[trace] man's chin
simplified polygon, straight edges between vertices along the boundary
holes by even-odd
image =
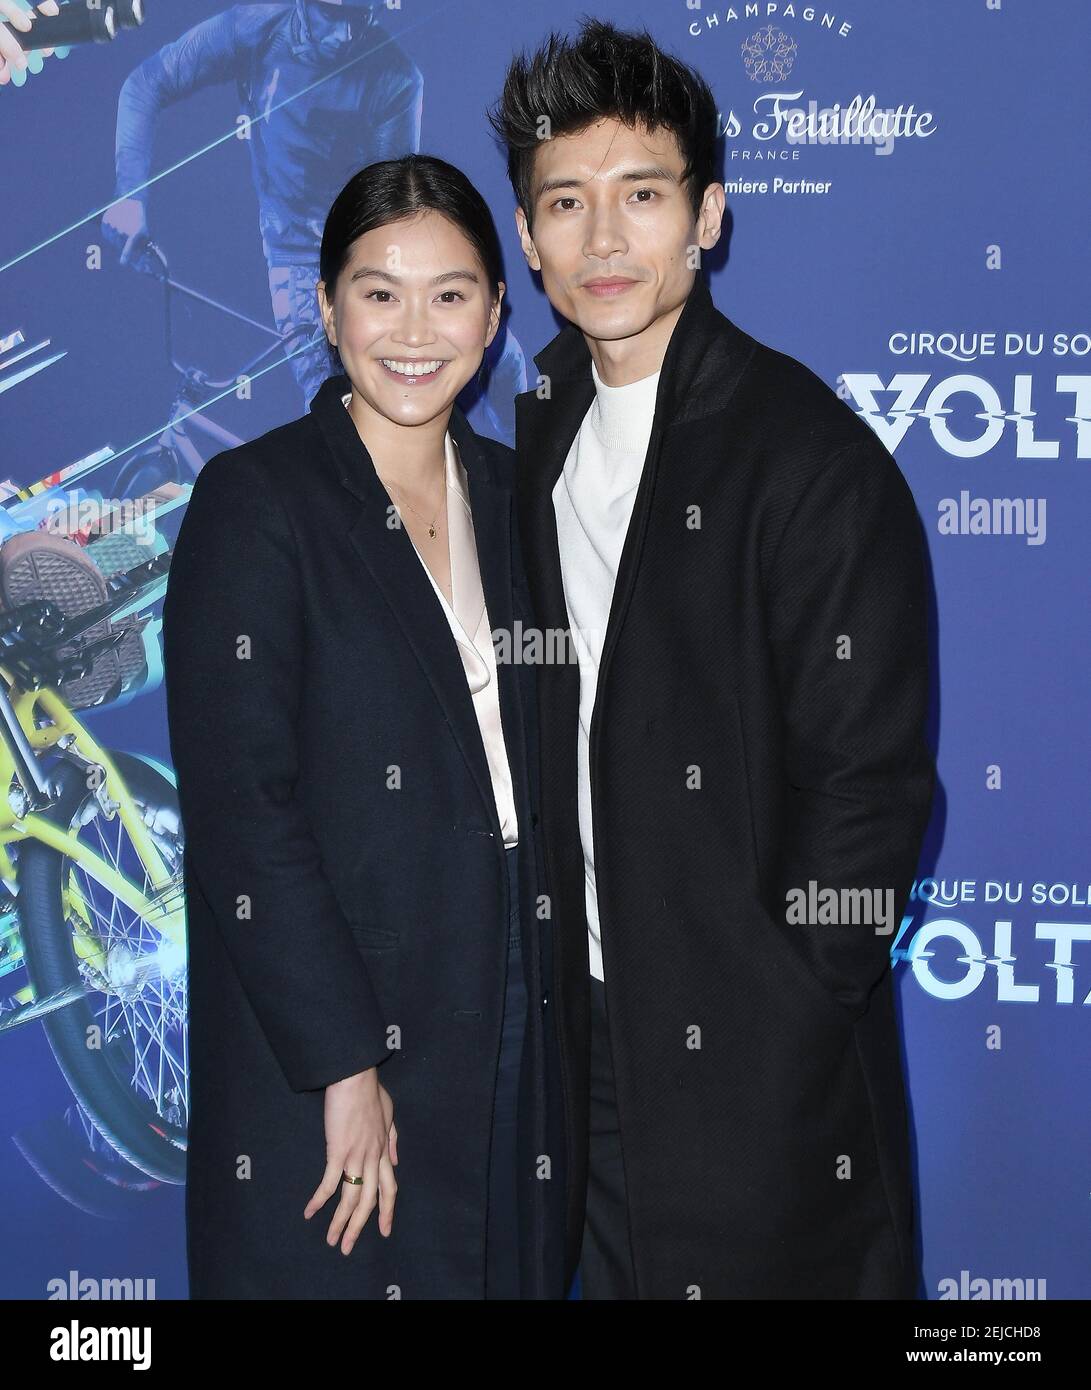
[[[656,317],[654,304],[588,303],[578,303],[573,306],[573,313],[579,315],[571,319],[586,336],[602,341],[622,340],[640,334],[654,322]]]

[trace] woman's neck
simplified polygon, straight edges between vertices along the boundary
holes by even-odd
[[[429,495],[442,488],[445,471],[445,441],[451,410],[447,411],[420,425],[399,425],[373,409],[355,390],[349,402],[349,413],[381,478],[389,479],[412,495]]]

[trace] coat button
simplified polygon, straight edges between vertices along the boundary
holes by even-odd
[[[548,1004],[548,996],[543,996],[542,1000],[541,1005],[542,1010],[544,1011]]]
[[[539,817],[537,811],[532,811],[531,819],[532,827],[537,827],[539,823]]]

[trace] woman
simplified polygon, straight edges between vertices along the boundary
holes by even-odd
[[[186,840],[191,1096],[186,1213],[191,1298],[560,1298],[564,1177],[548,987],[551,954],[535,840],[537,777],[532,666],[498,661],[489,634],[533,626],[512,507],[512,451],[472,431],[454,399],[475,373],[498,328],[503,285],[497,234],[485,202],[461,172],[438,158],[410,155],[362,169],[337,197],[323,230],[319,298],[325,330],[345,369],[322,384],[305,416],[212,459],[198,475],[177,540],[163,615],[168,714]]]

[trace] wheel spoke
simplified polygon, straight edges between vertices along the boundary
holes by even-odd
[[[189,1116],[188,1041],[186,1026],[187,992],[184,967],[176,974],[148,968],[148,959],[164,948],[164,940],[142,913],[136,913],[78,865],[72,865],[68,881],[70,904],[78,903],[103,953],[105,978],[98,982],[103,1002],[96,1012],[105,1043],[122,1041],[130,1055],[127,1081],[133,1091],[146,1097],[162,1117],[168,1108],[180,1105],[182,1114],[174,1122],[184,1125]],[[119,815],[107,820],[95,801],[93,813],[73,820],[73,829],[83,840],[90,840],[101,860],[114,872],[141,884],[145,898],[156,902],[163,890],[153,886]],[[168,828],[164,831],[160,817],[157,829],[150,832],[161,857],[176,882],[167,886],[168,893],[181,892],[181,835]],[[83,919],[72,905],[74,923]]]

